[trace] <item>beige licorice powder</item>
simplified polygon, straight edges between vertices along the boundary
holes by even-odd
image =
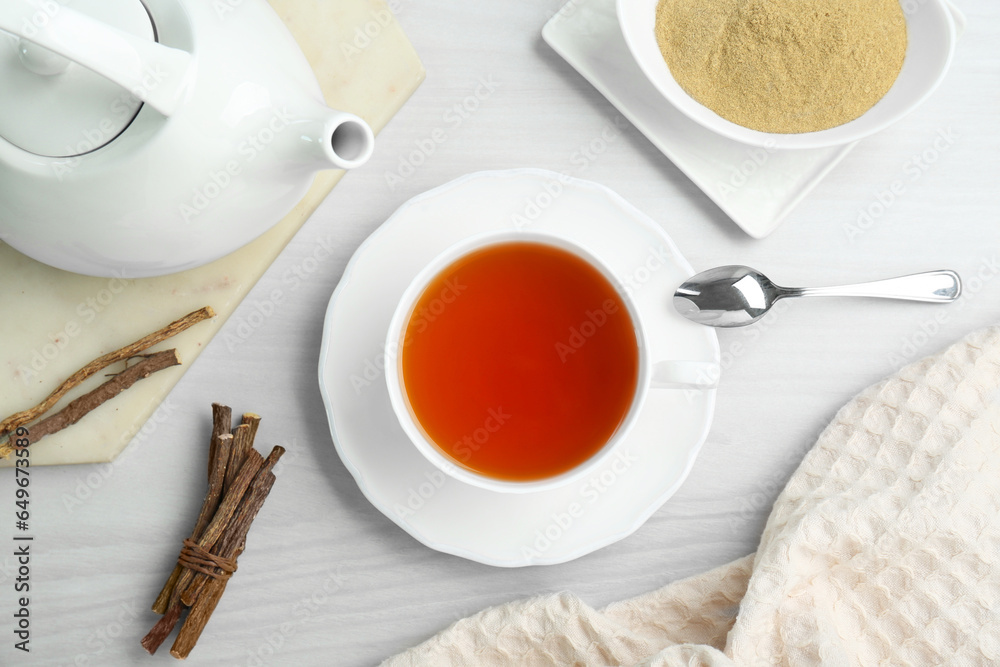
[[[878,102],[889,90],[901,70],[907,47],[906,23],[899,0],[660,0],[655,23],[657,41],[674,78],[689,95],[724,118],[748,128],[771,133],[799,133],[829,129],[858,118]]]

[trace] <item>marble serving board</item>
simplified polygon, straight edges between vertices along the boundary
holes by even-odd
[[[37,404],[71,374],[91,360],[131,342],[206,304],[218,313],[214,319],[199,324],[153,349],[177,348],[183,365],[156,373],[100,407],[73,426],[32,446],[32,466],[113,461],[148,420],[183,374],[268,267],[341,178],[343,171],[321,172],[302,202],[273,229],[244,248],[207,266],[170,276],[133,280],[82,277],[44,266],[0,242],[0,418]],[[424,80],[425,72],[419,58],[383,0],[269,0],[307,54],[330,106],[361,115],[378,133]],[[106,380],[100,373],[61,401],[60,406]]]

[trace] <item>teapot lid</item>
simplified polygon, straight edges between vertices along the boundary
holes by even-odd
[[[1,138],[28,152],[47,157],[71,157],[91,152],[111,142],[127,128],[140,110],[142,103],[135,95],[109,80],[82,66],[20,37],[0,31],[0,134]],[[74,0],[73,9],[140,38],[156,41],[155,28],[141,0]],[[43,26],[59,11],[60,3],[40,3],[30,20],[36,26]],[[33,26],[26,22],[21,33],[30,38]]]

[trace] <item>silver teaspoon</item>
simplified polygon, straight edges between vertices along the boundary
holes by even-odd
[[[938,303],[953,302],[961,293],[961,278],[954,271],[940,270],[872,282],[836,287],[802,288],[789,288],[778,286],[757,270],[744,266],[722,266],[696,274],[678,288],[673,298],[674,306],[684,317],[705,325],[726,328],[749,325],[762,318],[777,300],[789,297],[818,296],[845,296],[885,298]]]

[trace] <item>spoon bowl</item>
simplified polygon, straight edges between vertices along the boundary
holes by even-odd
[[[728,265],[707,270],[694,276],[677,288],[673,298],[674,307],[683,316],[698,323],[719,328],[731,328],[749,325],[761,319],[776,302],[783,298],[809,296],[847,296],[895,299],[939,303],[955,301],[961,295],[961,280],[956,272],[948,270],[939,270],[884,280],[845,286],[812,288],[790,288],[779,286],[757,270],[746,266]]]

